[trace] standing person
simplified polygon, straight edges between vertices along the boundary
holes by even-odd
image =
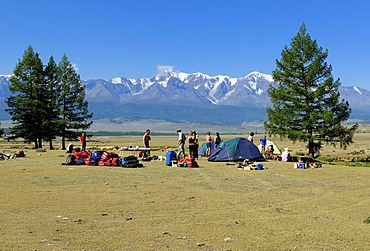
[[[81,151],[86,151],[86,136],[84,132],[83,131],[80,137],[81,147]]]
[[[150,129],[149,130],[148,128],[143,136],[143,143],[145,148],[150,148],[150,144],[149,143],[151,139],[150,133]],[[149,157],[150,155],[150,150],[144,150],[143,153],[143,157]]]
[[[194,150],[195,142],[195,138],[194,133],[193,131],[189,131],[188,142],[189,151],[189,155],[193,156],[194,157],[195,157]]]
[[[261,153],[263,154],[265,153],[267,140],[266,135],[264,137],[260,138],[261,148]]]
[[[248,138],[249,141],[253,143],[253,140],[254,132],[250,132]]]
[[[222,140],[221,139],[220,134],[219,136],[219,132],[216,132],[214,138],[214,140],[215,148],[220,144]]]
[[[206,142],[207,146],[206,153],[206,157],[209,157],[211,150],[211,144],[212,140],[211,133],[209,130],[206,134]]]
[[[177,155],[178,160],[180,157],[180,155],[184,155],[182,156],[185,157],[185,147],[184,149],[186,138],[185,134],[180,130],[182,129],[178,129],[177,131],[178,135],[178,143],[179,145]]]
[[[199,142],[199,138],[197,133],[195,132],[197,131],[193,131],[194,139],[195,137],[194,146],[194,158],[197,159],[198,159],[198,154]]]

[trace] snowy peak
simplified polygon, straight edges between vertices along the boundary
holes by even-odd
[[[253,72],[252,72],[245,76],[244,78],[252,78],[256,81],[263,81],[274,82],[274,80],[272,76],[272,75],[265,74],[255,71]]]
[[[360,94],[362,94],[361,90],[357,87],[353,87],[354,90]]]
[[[6,75],[0,74],[0,77],[2,77],[6,79],[7,80],[9,80],[12,75],[13,74],[8,74]]]

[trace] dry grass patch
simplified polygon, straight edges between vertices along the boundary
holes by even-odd
[[[0,161],[1,207],[0,230],[1,240],[0,249],[5,250],[294,250],[370,250],[369,227],[364,221],[369,216],[370,194],[369,186],[370,168],[327,165],[320,169],[295,170],[293,164],[270,161],[263,164],[270,169],[262,171],[245,171],[223,163],[212,163],[199,159],[200,168],[178,168],[165,166],[165,162],[156,161],[144,162],[145,168],[129,169],[117,167],[77,166],[62,166],[67,154],[60,150],[42,152],[26,149],[26,158]],[[119,138],[101,139],[88,143],[88,147],[97,147],[125,146],[129,143],[140,145],[141,137]],[[171,145],[173,137],[153,137],[154,154],[160,155],[165,145]],[[288,146],[296,151],[300,150],[299,145]]]

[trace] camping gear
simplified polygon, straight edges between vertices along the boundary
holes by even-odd
[[[171,161],[176,159],[177,157],[176,152],[174,151],[168,151],[166,154],[166,164],[167,166],[171,166],[171,164],[172,166]]]
[[[141,160],[144,161],[148,161],[148,162],[154,159],[152,158],[154,157],[148,156],[146,157],[142,157]]]
[[[86,163],[84,159],[83,158],[79,158],[78,160],[77,158],[76,165],[85,165]]]
[[[228,161],[232,162],[235,161],[242,161],[246,159],[257,161],[264,161],[264,158],[256,146],[251,142],[245,138],[238,137],[230,140],[222,142],[217,146],[212,143],[211,148],[211,152],[208,161],[213,161],[217,162]]]
[[[91,152],[89,151],[75,151],[75,149],[72,153],[75,155],[76,159],[76,160],[82,158],[89,158],[91,156]]]
[[[299,163],[295,163],[294,166],[296,169],[305,169],[306,168],[305,163],[301,162],[297,162]]]
[[[195,160],[193,156],[191,154],[190,156],[183,158],[177,161],[177,166],[180,167],[199,167],[197,162]]]
[[[264,169],[264,165],[260,163],[255,163],[257,171],[258,170],[263,170]]]
[[[61,164],[64,165],[74,165],[76,163],[75,160],[76,158],[74,154],[69,154],[71,155],[68,155],[66,160],[65,163]]]
[[[322,164],[316,161],[313,161],[309,162],[309,167],[316,168],[321,168],[322,166]]]
[[[118,154],[114,152],[103,152],[103,154],[101,156],[101,160],[105,161],[111,159],[115,158],[119,158]]]
[[[97,161],[99,166],[119,166],[120,164],[119,157],[117,153],[113,152],[106,152],[106,151],[102,153],[100,159]]]
[[[113,157],[115,158],[102,159],[99,160],[98,163],[99,166],[119,166],[120,164],[119,158],[117,157]]]
[[[130,155],[132,156],[129,156],[121,158],[121,162],[120,162],[122,167],[131,168],[143,167],[143,164],[139,163],[139,162],[136,156]]]
[[[265,170],[265,168],[263,164],[259,163],[253,163],[255,164],[250,164],[243,167],[244,170]]]
[[[91,156],[91,157],[94,161],[98,161],[101,157],[104,152],[105,151],[96,151],[92,153]]]

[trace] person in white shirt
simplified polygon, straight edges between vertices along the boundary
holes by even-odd
[[[285,148],[281,155],[282,161],[289,161],[290,159],[290,157],[289,148]]]
[[[178,129],[177,132],[179,136],[178,139],[178,143],[179,145],[177,155],[178,160],[182,154],[184,158],[185,156],[185,146],[184,148],[185,144],[186,138],[185,134],[180,130],[182,129]]]

